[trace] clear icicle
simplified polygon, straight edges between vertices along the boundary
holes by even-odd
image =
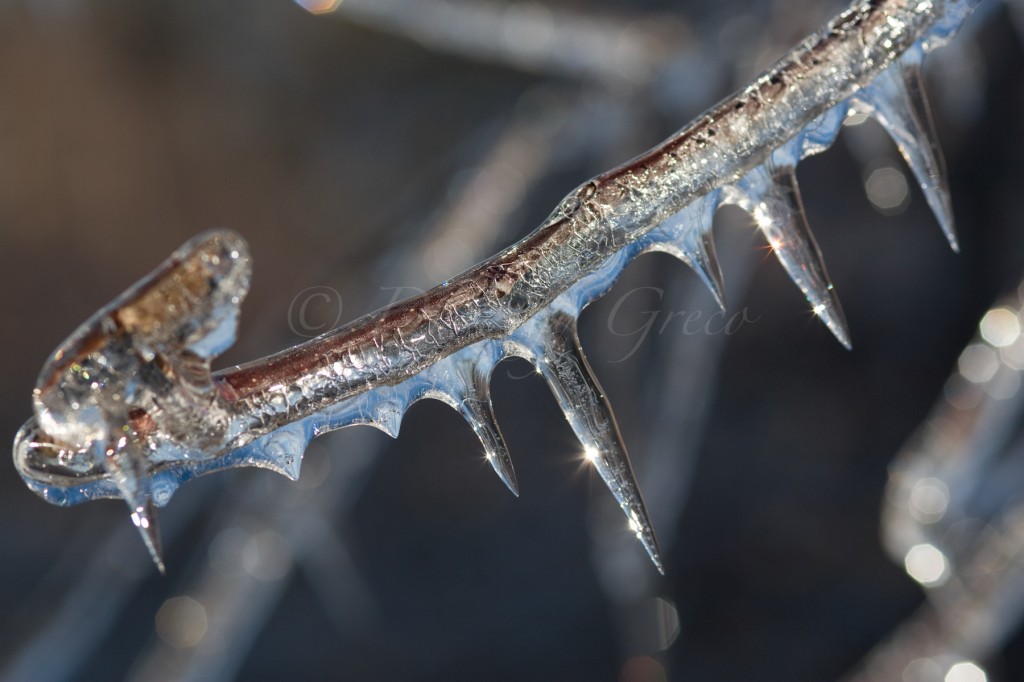
[[[724,290],[724,281],[721,269],[717,257],[712,232],[709,230],[705,231],[698,242],[694,233],[688,241],[692,241],[693,262],[689,264],[711,291],[720,309],[724,311],[727,305]]]
[[[491,366],[484,367],[482,363],[473,363],[472,366],[460,368],[465,384],[465,392],[456,408],[471,426],[482,444],[488,461],[502,481],[515,496],[519,497],[519,489],[514,469],[507,445],[499,427],[492,405],[489,386]]]
[[[152,494],[152,481],[146,473],[146,462],[143,456],[133,451],[129,445],[129,449],[102,455],[104,465],[129,508],[132,522],[137,529],[158,570],[163,574],[165,573],[156,509]]]
[[[828,275],[820,252],[807,221],[795,175],[795,168],[789,165],[778,167],[768,163],[753,169],[736,187],[738,195],[733,201],[751,214],[781,264],[794,282],[805,295],[813,310],[842,345],[848,349],[851,345],[845,316]]]
[[[712,232],[714,214],[719,204],[720,193],[716,191],[694,202],[653,230],[647,237],[649,244],[646,250],[667,252],[680,259],[694,271],[711,292],[720,308],[725,311],[726,305],[722,272],[716,255]]]
[[[918,46],[909,50],[895,63],[883,72],[869,85],[852,98],[853,102],[866,110],[884,127],[895,142],[918,182],[952,249],[958,253],[959,247],[955,231],[951,200],[944,161],[925,94],[921,73],[922,53]]]
[[[165,575],[166,571],[156,511],[156,505],[151,498],[145,498],[142,503],[134,509],[131,515],[132,522],[138,529],[145,545],[159,572]]]
[[[549,385],[572,428],[583,445],[585,457],[592,463],[626,515],[631,529],[643,545],[659,572],[664,572],[659,547],[611,407],[584,354],[577,335],[575,319],[570,315],[556,310],[535,320],[540,337],[539,345],[533,349],[533,361]]]

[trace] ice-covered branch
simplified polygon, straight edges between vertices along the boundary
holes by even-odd
[[[609,290],[633,257],[648,251],[666,251],[681,258],[722,298],[721,280],[710,232],[715,209],[728,202],[749,211],[784,267],[838,340],[849,345],[845,322],[804,215],[793,171],[800,160],[830,146],[850,108],[873,114],[889,130],[909,162],[951,243],[955,246],[946,183],[917,76],[922,55],[951,38],[976,0],[879,0],[855,5],[795,48],[766,73],[649,152],[578,187],[534,233],[484,263],[422,295],[370,314],[326,335],[273,356],[214,374],[209,361],[232,343],[240,304],[247,290],[250,271],[245,241],[230,232],[208,233],[185,245],[154,273],[88,320],[44,365],[34,396],[35,414],[14,443],[17,466],[29,485],[52,503],[69,504],[99,497],[122,497],[159,564],[155,511],[184,480],[213,470],[244,465],[265,467],[295,477],[307,442],[318,433],[354,424],[371,424],[394,435],[408,406],[423,398],[439,399],[459,411],[475,429],[495,470],[514,492],[516,476],[489,403],[489,377],[496,364],[509,355],[527,358],[548,382],[597,470],[611,490],[657,566],[660,562],[653,533],[609,404],[584,357],[575,334],[575,321],[583,307]]]

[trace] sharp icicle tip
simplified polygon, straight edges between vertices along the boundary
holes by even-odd
[[[138,531],[158,570],[165,575],[165,565],[163,559],[156,507],[152,495],[152,482],[146,470],[146,463],[143,457],[130,445],[128,449],[110,453],[104,457],[103,462],[129,508],[131,521]]]
[[[915,177],[946,238],[954,252],[960,252],[955,230],[950,193],[943,155],[939,146],[925,92],[920,68],[922,57],[919,49],[907,50],[901,59],[879,75],[876,79],[853,98],[854,102],[864,108],[884,127],[896,144]]]
[[[660,550],[622,438],[609,402],[583,353],[576,330],[575,321],[570,315],[555,313],[550,316],[545,336],[545,348],[536,350],[537,365],[549,385],[572,428],[583,445],[586,459],[591,462],[627,517],[630,529],[640,541],[660,573],[664,573]]]
[[[738,203],[751,214],[772,250],[792,280],[804,294],[815,313],[845,348],[852,349],[846,318],[825,267],[823,259],[807,220],[796,179],[795,170],[792,166],[777,167],[767,164],[752,171],[739,188],[743,196]]]
[[[507,488],[517,497],[519,496],[519,487],[509,451],[498,424],[490,397],[489,384],[489,376],[475,376],[466,396],[459,405],[459,411],[471,426],[480,440],[490,464]]]
[[[140,535],[156,566],[162,575],[166,574],[165,564],[163,559],[162,546],[157,518],[156,507],[151,498],[146,498],[141,505],[135,506],[131,514],[131,520],[139,531]],[[128,508],[132,508],[131,503]]]
[[[723,312],[726,308],[726,302],[723,277],[716,253],[712,234],[709,230],[702,232],[698,237],[695,233],[691,243],[684,252],[686,255],[684,259],[711,292],[717,304]]]

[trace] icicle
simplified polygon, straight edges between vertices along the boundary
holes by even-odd
[[[698,237],[694,233],[687,238],[686,243],[690,256],[687,263],[698,275],[712,293],[720,309],[724,311],[726,307],[723,276],[717,257],[712,234],[710,230]]]
[[[904,53],[900,60],[881,73],[875,80],[852,98],[855,104],[864,108],[884,127],[895,142],[918,182],[952,249],[958,253],[959,248],[955,231],[950,195],[944,161],[937,139],[921,76],[922,51],[917,46]]]
[[[592,463],[626,515],[631,529],[643,545],[659,572],[664,572],[657,541],[610,405],[583,353],[576,331],[575,319],[561,312],[551,312],[538,319],[534,333],[539,333],[540,339],[534,339],[533,361],[549,385],[571,426],[583,445],[585,458]]]
[[[825,268],[823,260],[807,221],[795,176],[795,169],[790,166],[776,167],[768,163],[753,169],[736,187],[739,196],[731,200],[751,214],[775,254],[793,281],[805,295],[813,310],[844,347],[851,348],[846,320]]]
[[[712,232],[714,214],[719,204],[720,192],[715,191],[692,203],[657,227],[645,238],[650,242],[645,250],[666,252],[680,259],[694,271],[709,290],[722,310],[726,308],[723,277],[716,255]]]
[[[132,523],[136,527],[154,562],[160,572],[165,573],[156,509],[151,492],[151,480],[146,473],[147,463],[143,455],[135,451],[132,442],[127,442],[126,448],[116,452],[104,453],[101,445],[97,444],[97,457],[102,459],[104,465],[129,508]]]
[[[166,574],[166,569],[164,561],[155,504],[152,499],[147,497],[143,501],[141,505],[135,507],[131,515],[132,522],[137,527],[154,563],[161,574]]]
[[[519,496],[518,485],[508,448],[497,422],[490,396],[489,383],[493,369],[504,356],[502,344],[487,340],[464,348],[426,371],[421,378],[415,378],[396,387],[396,392],[410,396],[408,404],[423,397],[431,397],[446,403],[462,415],[479,439],[488,461],[501,480],[515,496]]]
[[[519,497],[519,488],[508,448],[497,422],[490,396],[489,381],[492,367],[475,363],[463,370],[463,379],[465,383],[464,395],[456,408],[471,426],[482,444],[488,461],[501,480],[515,496]]]

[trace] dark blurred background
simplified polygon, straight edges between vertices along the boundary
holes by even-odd
[[[578,445],[545,386],[520,361],[500,365],[494,379],[495,406],[517,467],[522,496],[515,500],[485,466],[471,430],[449,408],[429,401],[412,408],[396,441],[370,429],[348,429],[313,444],[298,484],[263,471],[234,471],[189,483],[163,511],[168,577],[156,574],[119,501],[56,509],[29,492],[11,466],[1,469],[0,658],[10,679],[650,680],[827,680],[848,673],[923,601],[921,589],[880,548],[879,513],[889,463],[926,415],[984,310],[1024,272],[1019,218],[1024,162],[1021,37],[1007,8],[992,4],[926,71],[947,161],[963,253],[954,256],[885,133],[873,121],[845,130],[833,150],[800,164],[803,199],[850,323],[854,349],[847,353],[829,336],[739,211],[723,209],[716,229],[731,315],[748,320],[732,334],[687,332],[673,312],[714,313],[714,303],[693,274],[668,256],[644,256],[582,320],[583,343],[616,409],[666,552],[666,576],[659,577],[628,533],[600,482],[581,465]],[[278,351],[338,319],[346,322],[390,300],[396,287],[424,287],[442,280],[528,232],[579,182],[651,146],[770,63],[837,8],[799,0],[682,3],[563,0],[551,3],[346,0],[330,15],[327,4],[12,0],[0,5],[0,287],[3,293],[0,432],[8,444],[31,410],[30,394],[43,360],[78,324],[194,235],[213,226],[235,229],[251,244],[256,272],[236,343],[221,366]],[[986,664],[991,679],[1024,679],[1024,641],[1017,635]]]

